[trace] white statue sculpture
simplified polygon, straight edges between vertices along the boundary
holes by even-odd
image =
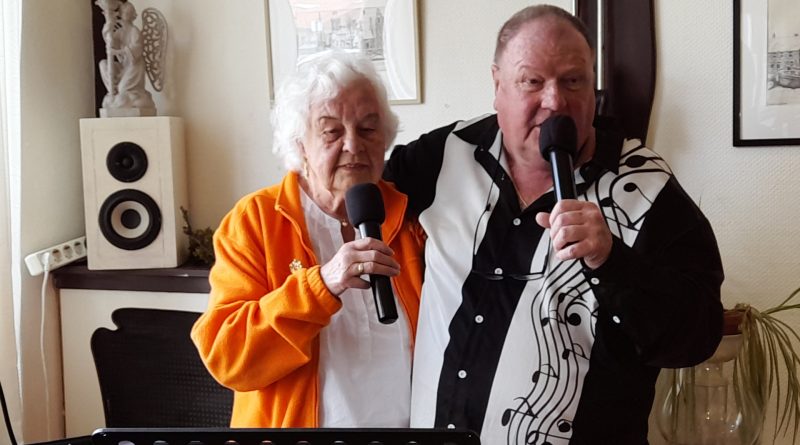
[[[106,45],[106,59],[100,61],[99,70],[107,92],[102,102],[100,117],[143,116],[156,116],[156,109],[151,94],[145,89],[146,77],[150,78],[151,83],[156,91],[160,91],[163,84],[163,61],[166,51],[166,23],[161,13],[153,8],[147,8],[142,13],[143,28],[141,32],[133,23],[137,15],[133,4],[128,1],[118,0],[96,0],[96,4],[103,10],[105,18],[102,35]]]

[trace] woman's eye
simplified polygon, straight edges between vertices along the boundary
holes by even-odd
[[[322,135],[325,140],[333,140],[337,138],[341,132],[337,129],[327,129],[322,131]]]

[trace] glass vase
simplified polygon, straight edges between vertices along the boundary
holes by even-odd
[[[714,355],[706,361],[692,368],[670,369],[661,370],[655,404],[657,425],[661,435],[669,444],[680,445],[754,445],[760,436],[763,413],[747,413],[758,418],[745,419],[739,406],[732,385],[733,365],[741,344],[741,334],[724,336]]]

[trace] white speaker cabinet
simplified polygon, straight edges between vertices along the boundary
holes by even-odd
[[[181,265],[188,257],[188,237],[182,232],[183,222],[180,207],[188,208],[183,121],[179,117],[150,117],[89,118],[80,120],[88,268],[92,270],[113,269],[167,268]]]

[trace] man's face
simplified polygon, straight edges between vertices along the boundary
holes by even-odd
[[[539,154],[539,125],[552,115],[568,115],[575,121],[578,132],[578,148],[584,156],[594,150],[594,133],[592,128],[595,106],[593,63],[592,51],[582,35],[563,20],[552,17],[541,17],[522,26],[516,35],[508,41],[505,49],[492,69],[495,88],[495,107],[502,132],[504,146],[512,155],[527,157]]]

